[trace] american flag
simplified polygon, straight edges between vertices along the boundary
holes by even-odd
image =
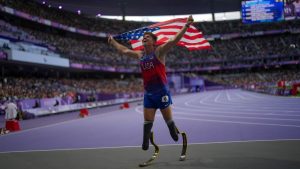
[[[123,40],[130,41],[133,50],[141,50],[143,49],[143,45],[142,41],[144,32],[151,32],[157,36],[157,45],[160,45],[166,42],[171,38],[172,38],[185,26],[187,19],[188,18],[176,18],[178,19],[174,19],[144,27],[127,32],[114,36],[115,39],[119,40]],[[198,31],[193,25],[190,25],[190,26],[187,30],[184,35],[181,39],[177,44],[179,46],[183,46],[189,49],[190,50],[194,50],[211,49],[211,47],[209,43],[203,36],[202,32]]]

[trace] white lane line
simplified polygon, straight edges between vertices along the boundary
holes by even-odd
[[[279,97],[275,98],[269,98],[272,96],[266,96],[263,98],[264,97],[255,98],[251,99],[254,102],[249,102],[250,98],[249,100],[243,101],[245,100],[237,99],[233,99],[236,100],[232,102],[237,103],[242,103],[246,104],[250,105],[248,104],[266,103],[271,103],[269,102],[275,103],[273,104],[279,103],[283,105],[299,106],[299,103],[295,101],[297,100],[291,99],[284,99],[284,100]],[[249,97],[250,96],[249,92],[243,91],[245,92],[238,92],[242,95],[239,96],[244,95],[248,95],[245,97]],[[299,100],[300,103],[300,98],[298,98]],[[237,94],[236,91],[235,94]]]
[[[276,102],[267,102],[265,105],[264,103],[262,108],[261,104],[262,104],[261,102],[257,102],[257,99],[256,102],[241,102],[240,100],[238,101],[231,101],[233,100],[225,102],[223,101],[217,101],[217,103],[221,103],[216,105],[213,107],[218,106],[225,106],[221,108],[227,107],[232,108],[246,108],[246,109],[252,106],[254,106],[257,108],[265,110],[280,111],[287,111],[292,112],[290,111],[296,112],[300,112],[300,104],[287,105],[291,108],[296,108],[292,110],[291,109],[289,110],[282,109],[283,108],[283,104],[285,107],[286,105],[285,103],[276,104]],[[205,105],[215,105],[213,104],[209,104],[202,101],[202,104]],[[278,106],[280,109],[274,107],[274,106]],[[290,107],[291,106],[292,106],[295,105],[295,107]],[[267,105],[268,103],[269,105],[269,106]],[[298,106],[299,108],[296,107]],[[259,104],[261,105],[258,105]]]
[[[219,96],[220,98],[221,93],[217,93],[219,94],[215,97],[214,102],[216,102],[217,104],[218,100]]]
[[[188,101],[190,102],[194,101],[198,101],[196,100],[200,98],[196,96],[195,97],[189,98]],[[203,99],[205,99],[212,96],[210,95],[202,97],[201,96],[200,101]],[[187,100],[188,99],[183,100],[184,102],[185,100],[184,104],[188,103],[187,102],[186,100]]]
[[[201,104],[206,104],[203,102],[207,100],[211,97],[215,95],[210,94],[212,95],[209,95],[206,97],[201,98],[199,102]],[[188,100],[184,103],[187,104],[189,102],[190,102],[191,98],[190,100]]]
[[[237,121],[223,120],[219,120],[203,119],[199,119],[183,117],[173,117],[176,119],[188,120],[197,121],[211,122],[220,123],[238,124],[247,125],[255,125],[259,126],[260,125],[264,126],[268,126],[285,127],[293,127],[300,128],[300,125],[289,125],[273,123],[264,123],[248,122]]]
[[[244,106],[236,104],[227,105],[215,104],[208,104],[212,102],[211,100],[209,103],[204,103],[211,97],[215,95],[211,94],[201,98],[200,101],[199,101],[202,106],[198,106],[191,104],[190,103],[190,102],[194,102],[199,99],[196,98],[198,97],[194,97],[185,101],[184,104],[188,107],[200,108],[203,109],[203,108],[208,109],[216,109],[221,110],[226,109],[236,111],[243,111],[260,112],[264,111],[269,112],[275,112],[286,113],[293,112],[300,113],[300,107],[299,110],[282,110],[282,106],[280,105],[273,104],[268,107],[267,106],[261,107],[257,105],[252,106],[256,109],[249,109],[249,103],[251,103],[252,102],[248,102],[247,105]],[[239,108],[242,110],[237,110],[237,108]],[[275,106],[281,106],[279,107],[273,107]],[[222,106],[224,107],[219,107]]]
[[[265,99],[265,97],[256,95],[257,94],[253,94],[251,93],[250,95],[250,92],[244,92],[246,91],[242,92],[242,93],[255,98],[260,99]]]
[[[77,121],[81,120],[80,121],[86,120],[92,118],[94,118],[98,116],[104,115],[106,113],[101,113],[96,115],[86,117],[84,118],[79,118],[65,121],[52,124],[36,127],[23,130],[16,132],[11,132],[7,134],[1,135],[0,140],[2,136],[3,137],[7,137],[13,135],[19,134],[32,131],[41,129],[51,127],[65,124]],[[111,111],[108,113],[112,113],[120,111],[121,110],[117,110],[113,111]]]
[[[226,90],[226,96],[229,101],[231,101],[232,100],[228,92],[228,90]]]
[[[294,109],[299,108],[300,110],[300,101],[299,99],[299,103],[288,103],[280,101],[276,100],[278,101],[271,100],[267,101],[268,100],[256,100],[251,102],[249,101],[243,101],[239,99],[239,100],[232,99],[229,103],[223,102],[226,103],[225,106],[227,105],[236,104],[240,104],[242,106],[246,106],[246,105],[250,106],[261,105],[265,106],[269,108],[271,105],[272,104],[273,106],[277,106],[281,105],[281,107],[284,106],[289,106],[291,108],[296,108]]]
[[[204,102],[206,98],[204,99],[201,99],[200,102],[201,106],[197,106],[197,105],[190,104],[191,101],[189,100],[184,103],[185,106],[190,107],[201,109],[216,110],[230,110],[234,111],[259,112],[270,112],[291,113],[295,112],[296,113],[300,113],[300,110],[282,110],[277,107],[274,107],[275,105],[269,109],[262,108],[258,106],[254,106],[253,108],[249,108],[249,104],[248,106],[241,106],[237,105],[237,106],[232,105],[228,105],[225,107],[224,105],[216,104],[212,104],[204,103]],[[281,105],[280,108],[282,108]],[[222,106],[224,107],[219,107]]]
[[[204,119],[200,118],[202,119],[200,119],[184,117],[177,117],[175,116],[172,118],[177,119],[185,120],[198,121],[210,122],[219,123],[225,123],[234,124],[251,125],[255,125],[260,126],[258,125],[264,126],[268,126],[285,127],[291,127],[300,128],[300,125],[289,125],[273,123],[265,123],[249,122],[236,121],[224,120],[220,120]],[[139,107],[136,107],[135,110],[136,111],[141,114],[143,114],[143,113],[140,109],[139,111]],[[158,116],[161,116],[159,113]]]
[[[242,99],[245,100],[250,100],[241,95],[237,93],[235,93],[236,95],[237,96]]]
[[[279,96],[264,94],[254,92],[246,91],[242,91],[242,90],[238,92],[236,90],[235,93],[239,93],[243,95],[246,95],[251,96],[251,95],[255,97],[259,95],[260,96],[262,97],[256,97],[261,99],[259,100],[274,101],[278,100],[282,101],[286,101],[284,102],[289,103],[291,101],[295,101],[295,99],[296,99],[300,100],[300,98],[298,97],[291,97],[283,96]],[[257,100],[256,98],[255,100]]]
[[[285,96],[273,95],[261,93],[253,92],[252,91],[240,90],[241,92],[245,93],[254,94],[252,95],[262,96],[263,98],[265,97],[269,99],[276,99],[287,100],[300,99],[299,97],[290,96],[290,97]]]
[[[300,114],[288,114],[266,113],[251,113],[241,112],[241,110],[236,110],[239,112],[235,112],[229,111],[223,108],[224,109],[219,110],[213,110],[205,108],[199,109],[200,108],[183,107],[176,106],[172,106],[173,109],[182,109],[195,112],[203,113],[207,113],[222,114],[226,114],[247,115],[253,115],[270,116],[279,116],[296,117],[300,117]]]
[[[278,118],[274,118],[258,117],[241,116],[222,115],[218,115],[214,114],[216,115],[201,113],[191,113],[176,111],[172,111],[175,113],[173,114],[178,114],[190,116],[196,116],[213,117],[217,117],[232,118],[249,119],[266,120],[284,121],[293,121],[300,122],[300,119],[290,119]]]
[[[72,151],[91,150],[95,150],[114,149],[120,149],[135,148],[139,148],[142,146],[117,146],[113,147],[103,147],[85,148],[78,148],[60,149],[53,149],[37,150],[33,150],[15,151],[8,151],[0,152],[0,154],[19,153],[25,153],[44,152],[63,151]],[[274,142],[293,141],[300,141],[300,139],[272,139],[268,140],[235,140],[229,141],[211,142],[193,143],[188,143],[189,146],[194,145],[202,145],[221,144],[226,144],[243,143],[247,143],[266,142]],[[180,144],[162,144],[158,146],[160,147],[177,146],[183,146]]]

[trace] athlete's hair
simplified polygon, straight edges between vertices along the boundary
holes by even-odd
[[[143,36],[148,35],[150,35],[156,43],[157,40],[157,36],[155,35],[151,32],[145,32]]]

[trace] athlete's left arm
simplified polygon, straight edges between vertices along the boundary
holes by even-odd
[[[191,14],[188,18],[186,25],[176,34],[174,38],[169,40],[169,41],[162,45],[157,48],[157,52],[158,52],[157,56],[161,59],[163,59],[163,58],[169,50],[177,44],[183,36],[184,34],[187,30],[191,23],[192,25],[193,21],[193,18]]]

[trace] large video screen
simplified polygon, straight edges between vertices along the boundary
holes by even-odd
[[[242,1],[242,19],[243,23],[254,23],[269,22],[273,22],[280,21],[284,19],[284,4],[283,0],[245,0],[247,1]]]
[[[284,12],[285,20],[298,19],[300,19],[300,0],[285,0]]]

